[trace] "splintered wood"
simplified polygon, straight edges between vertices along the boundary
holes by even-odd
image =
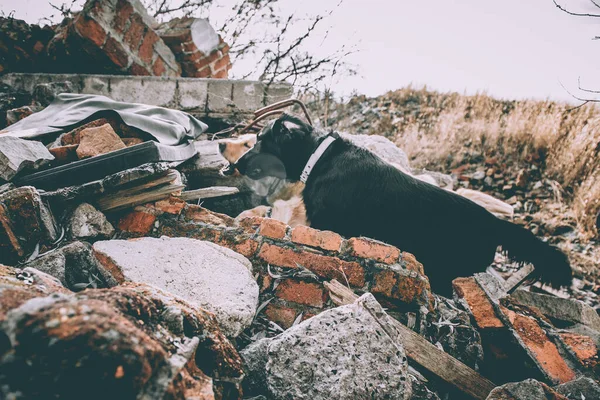
[[[442,351],[422,337],[386,314],[369,309],[365,304],[366,308],[392,338],[398,337],[405,350],[407,357],[451,385],[473,398],[478,399],[486,399],[490,392],[494,389],[496,385],[471,368]],[[325,283],[325,287],[329,290],[332,301],[338,305],[352,304],[358,297],[354,292],[335,280]]]
[[[97,200],[97,204],[102,211],[114,211],[146,203],[163,199],[182,190],[186,186],[179,184],[180,180],[179,172],[170,169],[164,176],[112,193],[104,195]]]

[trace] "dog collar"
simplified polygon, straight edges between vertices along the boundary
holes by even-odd
[[[332,135],[328,135],[321,143],[316,150],[310,157],[300,176],[300,182],[306,183],[307,180],[310,173],[323,154],[328,148],[337,138]]]

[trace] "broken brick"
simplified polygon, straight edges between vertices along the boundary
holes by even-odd
[[[547,377],[556,383],[564,383],[570,381],[576,377],[575,373],[567,364],[560,354],[555,344],[550,340],[545,332],[533,318],[519,314],[500,305],[500,308],[511,324],[514,329],[515,333],[520,339],[540,369]]]
[[[269,237],[275,239],[282,239],[286,236],[287,228],[288,228],[286,224],[280,221],[274,219],[268,218],[264,218],[260,226],[260,230],[259,233],[263,236]]]
[[[326,297],[324,289],[322,285],[315,283],[310,283],[302,281],[297,281],[290,279],[288,279],[281,282],[277,287],[275,295],[281,299],[292,302],[309,306],[321,308],[324,306],[325,299]]]
[[[169,198],[158,201],[154,203],[154,207],[159,210],[163,212],[176,215],[180,214],[187,204],[184,200],[174,196],[170,196]]]
[[[564,332],[559,334],[563,341],[573,352],[575,354],[582,365],[588,368],[595,368],[598,364],[598,349],[593,339],[588,336],[576,334],[574,333]]]
[[[132,211],[119,220],[118,227],[120,230],[128,232],[137,234],[144,235],[148,234],[154,225],[156,219],[155,215],[146,212],[140,211]]]
[[[390,269],[377,272],[374,275],[371,291],[374,295],[383,295],[389,300],[398,300],[409,305],[415,303],[429,306],[431,301],[429,284],[427,280],[414,273],[403,274],[403,271],[395,271]]]
[[[468,278],[457,278],[452,283],[457,297],[465,301],[474,319],[477,326],[481,329],[488,329],[503,328],[504,326],[501,320],[497,317],[491,302],[483,290],[478,284],[474,278],[470,277]]]
[[[270,303],[266,307],[264,312],[268,319],[276,323],[285,329],[287,329],[292,326],[296,318],[297,312],[295,309]]]
[[[400,250],[393,246],[367,238],[352,238],[347,241],[348,246],[348,250],[352,256],[364,258],[371,258],[383,263],[392,264],[398,262],[400,255]]]
[[[80,159],[91,157],[121,149],[126,147],[120,138],[113,129],[109,123],[96,128],[87,128],[80,132],[81,140],[76,152]]]
[[[319,248],[330,251],[339,251],[342,243],[342,237],[336,233],[329,231],[321,231],[305,226],[301,225],[293,228],[291,240],[296,243]]]
[[[305,268],[322,277],[329,279],[336,279],[342,282],[349,282],[352,286],[361,287],[365,285],[365,273],[363,267],[354,262],[343,261],[336,257],[331,257],[304,251],[295,251],[291,249],[280,247],[266,243],[264,243],[258,255],[264,261],[270,264],[282,267],[292,268],[296,268],[300,265]]]
[[[234,219],[227,215],[214,212],[200,206],[189,204],[186,205],[184,212],[184,216],[185,220],[204,223],[219,226],[229,227],[234,225]]]

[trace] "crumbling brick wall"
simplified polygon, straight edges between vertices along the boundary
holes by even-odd
[[[126,0],[111,2],[99,0],[89,0],[81,11],[71,20],[63,22],[62,27],[49,45],[49,51],[56,63],[61,64],[61,59],[73,61],[83,52],[88,60],[94,60],[93,65],[72,65],[73,72],[101,73],[105,72],[137,75],[180,76],[180,69],[171,50],[167,47],[150,24],[151,22],[135,4]]]
[[[173,52],[182,68],[182,76],[201,78],[227,78],[231,65],[229,54],[229,47],[206,20],[187,17],[189,18],[175,19],[161,25],[157,30],[160,36]]]
[[[172,199],[137,208],[121,218],[118,227],[132,236],[157,236],[186,237],[209,241],[229,248],[247,257],[254,265],[263,297],[274,295],[264,311],[268,318],[284,327],[289,327],[302,312],[304,318],[316,314],[332,306],[323,282],[335,279],[349,286],[358,292],[370,291],[387,307],[394,309],[409,309],[430,308],[433,303],[429,282],[424,274],[422,266],[413,255],[386,244],[365,238],[343,238],[334,232],[322,231],[303,226],[292,228],[279,221],[267,218],[252,217],[244,219],[238,223],[228,216],[211,212],[203,208]],[[285,278],[278,279],[279,274]]]

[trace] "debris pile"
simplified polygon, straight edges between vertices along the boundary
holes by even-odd
[[[275,219],[255,216],[236,218],[241,212],[265,203],[265,196],[256,195],[243,177],[218,173],[227,163],[220,154],[218,142],[205,139],[204,124],[187,115],[184,119],[197,129],[166,145],[149,124],[146,130],[117,113],[95,114],[76,123],[41,134],[17,129],[44,114],[42,110],[0,132],[0,301],[0,398],[58,397],[122,398],[277,399],[383,398],[424,399],[595,398],[599,390],[600,315],[590,306],[577,300],[537,293],[521,283],[530,271],[527,266],[507,276],[486,272],[454,280],[452,300],[431,292],[426,266],[402,249],[364,237],[351,238],[301,225],[293,228]],[[402,152],[386,139],[358,136],[351,139],[389,161],[411,169]],[[89,97],[60,94],[50,107],[65,101]],[[161,118],[181,118],[178,110],[160,109]]]

